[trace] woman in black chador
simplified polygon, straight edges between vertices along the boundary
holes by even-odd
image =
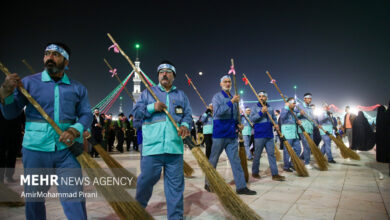
[[[390,175],[390,109],[386,110],[384,106],[380,106],[377,111],[376,126],[376,160],[379,162],[385,163],[389,163],[389,177]]]
[[[352,141],[352,145],[351,150],[368,151],[370,150],[374,147],[375,143],[375,135],[368,121],[364,115],[362,111],[359,111],[357,116],[353,123],[352,129],[353,133]]]

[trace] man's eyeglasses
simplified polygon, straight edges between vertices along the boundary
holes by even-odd
[[[55,51],[45,51],[44,54],[45,56],[49,56],[53,55],[55,57],[60,57],[61,55],[59,52]]]
[[[161,70],[160,69],[159,74],[166,73],[173,73],[173,71],[169,69],[165,69],[167,70]]]

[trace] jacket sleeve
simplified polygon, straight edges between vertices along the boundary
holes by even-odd
[[[264,116],[265,118],[265,113],[264,115],[261,111],[261,107],[260,109],[257,105],[251,109],[250,118],[249,116],[250,120],[254,123],[258,123]]]
[[[182,119],[180,123],[181,126],[187,126],[185,127],[189,128],[191,123],[193,123],[192,112],[192,111],[188,97],[182,91],[182,95],[184,99],[184,114]]]
[[[134,117],[135,120],[142,121],[146,118],[150,118],[154,112],[154,103],[152,103],[148,105],[148,99],[149,93],[146,88],[142,93],[140,97],[137,101],[133,109],[133,113]]]
[[[288,115],[289,111],[287,106],[284,106],[281,111],[279,121],[280,119],[281,123],[282,125],[283,123],[288,117]]]
[[[218,117],[226,114],[230,114],[230,110],[231,111],[233,107],[233,103],[229,100],[229,102],[225,103],[224,102],[222,98],[222,97],[217,94],[213,97],[212,102],[214,109],[214,117]]]
[[[78,91],[80,99],[79,103],[76,104],[76,111],[77,117],[78,119],[76,123],[71,126],[80,132],[80,136],[88,127],[89,129],[93,120],[93,116],[91,111],[91,107],[89,102],[87,89],[83,86],[80,86]]]
[[[26,97],[17,89],[15,89],[13,93],[9,96],[4,99],[4,103],[2,105],[2,112],[5,119],[10,120],[17,118],[19,116],[23,109],[28,103],[28,101]],[[22,82],[25,86],[26,82],[23,78]]]

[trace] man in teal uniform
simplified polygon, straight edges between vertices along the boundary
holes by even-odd
[[[331,114],[329,106],[327,104],[323,104],[323,108],[324,112],[320,115],[319,114],[318,119],[319,127],[330,133],[331,135],[333,132],[333,127]],[[331,148],[331,140],[329,136],[325,134],[325,132],[321,129],[320,130],[320,134],[323,141],[323,145],[321,147],[321,152],[326,155],[329,163],[336,163],[336,162],[333,158]]]
[[[243,114],[241,117],[241,122],[244,127],[242,131],[243,138],[244,140],[244,144],[246,152],[247,158],[249,160],[253,160],[253,157],[250,151],[250,147],[252,131],[252,123],[249,118],[250,116],[251,110],[250,108],[246,108],[244,113],[242,113],[246,115],[244,116]]]
[[[136,199],[142,206],[146,207],[152,195],[153,188],[160,178],[162,168],[164,168],[164,191],[167,201],[168,219],[183,219],[183,197],[184,185],[183,162],[183,144],[182,137],[190,135],[189,126],[192,121],[192,112],[188,98],[183,91],[177,89],[173,84],[176,74],[176,70],[172,63],[168,61],[164,61],[157,68],[159,84],[151,88],[161,102],[157,102],[149,92],[148,90],[144,90],[136,104],[133,111],[135,120],[142,121],[142,131],[143,141],[141,167],[141,173],[138,178],[137,185]],[[163,111],[164,108],[170,113],[180,129],[177,131],[175,127]]]
[[[301,155],[302,151],[297,130],[297,123],[298,125],[302,122],[296,121],[294,117],[290,111],[290,109],[295,112],[296,115],[298,113],[296,109],[296,102],[294,98],[290,97],[291,98],[288,98],[286,103],[280,114],[281,127],[281,131],[283,135],[292,147],[295,152],[298,156],[298,157]],[[294,171],[290,168],[293,168],[292,164],[290,160],[290,156],[287,150],[285,146],[283,155],[284,161],[284,168],[283,166],[284,171],[288,172],[292,172]]]
[[[212,103],[210,103],[206,111],[202,116],[201,114],[200,120],[203,124],[203,130],[204,140],[206,147],[206,157],[209,158],[211,152],[212,142],[213,123],[213,118],[212,114],[213,108]]]
[[[43,58],[45,70],[26,77],[21,80],[17,74],[8,75],[0,90],[0,95],[3,115],[8,119],[16,118],[25,108],[26,118],[25,134],[22,145],[24,176],[31,175],[57,175],[58,179],[69,178],[81,178],[82,174],[79,163],[68,147],[75,142],[83,143],[82,133],[91,125],[93,119],[86,89],[82,84],[69,78],[65,71],[69,63],[70,49],[63,43],[48,43],[45,49]],[[59,197],[67,219],[87,219],[85,203],[85,198],[80,197],[74,198]],[[26,219],[46,219],[45,199],[40,197],[28,198],[26,200]],[[53,128],[28,101],[27,99],[15,86],[22,85],[41,106],[44,110],[64,132],[59,136]],[[83,185],[65,185],[58,183],[58,192],[68,195],[74,192],[77,196],[83,189]],[[26,193],[46,193],[51,185],[43,183],[37,186],[28,183],[24,185]]]
[[[302,122],[302,125],[304,129],[309,135],[313,140],[313,124],[309,119],[315,118],[314,117],[312,108],[310,106],[312,99],[312,94],[310,93],[305,93],[304,96],[304,102],[301,108],[300,107],[300,111],[297,115],[298,119]],[[303,134],[301,129],[298,126],[298,130],[300,137],[300,138],[304,147],[303,154],[304,162],[307,169],[312,169],[312,167],[310,164],[310,157],[311,151],[307,141]]]

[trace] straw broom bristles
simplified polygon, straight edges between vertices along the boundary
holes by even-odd
[[[124,189],[122,186],[114,186],[110,187],[96,186],[97,190],[102,193],[106,200],[114,210],[118,216],[122,219],[130,219],[128,218],[137,219],[141,218],[144,219],[153,219],[150,214],[146,212],[144,208],[137,203]],[[84,152],[76,157],[77,160],[87,173],[89,177],[93,179],[103,177],[109,176],[99,165],[96,161],[91,158],[89,154]],[[47,114],[39,104],[22,86],[17,87],[20,91],[36,109],[42,116],[53,128],[57,134],[61,134],[62,132],[58,125],[54,122],[52,118]],[[0,68],[6,75],[10,74],[9,70],[0,62]],[[116,202],[115,200],[119,201],[121,202]]]
[[[316,161],[318,165],[320,170],[323,171],[329,170],[328,169],[328,163],[324,156],[320,150],[314,142],[306,131],[303,133],[307,141],[312,153],[315,158]]]
[[[239,196],[234,193],[232,189],[217,172],[213,166],[211,165],[206,157],[199,147],[200,146],[193,147],[193,143],[190,137],[187,137],[184,141],[190,148],[199,165],[207,177],[211,187],[218,197],[221,203],[226,209],[229,212],[238,219],[261,219],[261,217],[259,216],[242,201]],[[157,100],[158,99],[148,85],[143,77],[135,67],[134,63],[131,60],[123,51],[108,32],[108,36],[112,42],[116,45],[120,52],[127,60],[132,67],[140,77],[141,80],[153,97]],[[176,128],[177,126],[169,112],[164,111],[172,122]]]
[[[128,177],[132,179],[131,185],[127,186],[127,187],[131,188],[135,188],[136,186],[137,180],[137,176],[132,173],[126,169],[117,161],[107,153],[107,151],[103,149],[103,147],[99,144],[92,145],[99,154],[110,169],[115,176],[118,177]]]
[[[94,185],[98,191],[104,196],[106,200],[114,210],[117,215],[122,219],[153,219],[153,217],[130,195],[128,193],[122,186],[118,185],[106,186],[101,186],[100,184]],[[84,152],[76,158],[77,159],[86,172],[89,177],[93,179],[108,175],[99,165],[96,161],[89,156],[90,155]]]
[[[259,215],[255,212],[246,204],[240,198],[218,173],[215,169],[209,162],[199,147],[193,147],[191,151],[197,160],[199,165],[205,174],[209,182],[212,191],[215,192],[219,200],[226,210],[231,214],[237,219],[249,220],[262,219]]]
[[[286,148],[291,158],[294,168],[299,176],[305,177],[309,176],[309,174],[306,168],[302,162],[300,160],[291,146],[288,142],[284,137],[280,131],[281,130],[277,130],[278,133],[281,138],[281,141],[283,141],[284,145]],[[257,98],[259,102],[263,107],[264,105],[261,101],[258,95],[253,87],[251,83],[245,74],[242,75],[246,78],[246,80],[250,87],[253,92]],[[275,127],[277,125],[273,119],[272,118],[268,111],[266,112],[267,114],[269,119]]]
[[[187,177],[191,177],[194,172],[194,170],[187,162],[183,160],[183,167],[184,175]]]
[[[249,175],[247,162],[247,158],[245,148],[244,142],[241,137],[241,139],[239,141],[239,156],[241,164],[241,165],[243,168],[244,176],[247,183],[249,180]]]
[[[18,193],[14,191],[9,188],[4,184],[0,183],[0,206],[13,207],[15,207],[24,206],[25,204],[24,200],[22,199]]]
[[[281,161],[282,159],[281,153],[277,147],[275,143],[274,148],[276,161]]]
[[[340,152],[343,158],[349,158],[355,160],[360,160],[360,156],[355,152],[349,148],[341,141],[335,137],[331,134],[327,135],[332,139],[340,150]]]

